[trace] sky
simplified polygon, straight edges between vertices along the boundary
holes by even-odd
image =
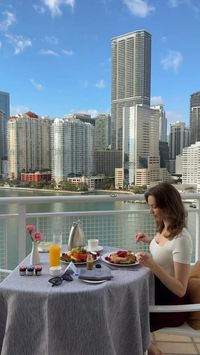
[[[0,91],[10,92],[11,115],[31,111],[41,116],[62,117],[67,114],[78,112],[89,113],[93,117],[100,113],[111,113],[111,42],[112,38],[134,31],[144,29],[152,34],[151,83],[151,104],[163,104],[167,115],[168,125],[177,121],[184,121],[188,126],[189,122],[189,115],[190,95],[200,90],[200,0],[9,0],[0,0]]]

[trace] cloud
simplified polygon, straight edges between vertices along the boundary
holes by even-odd
[[[169,6],[173,8],[175,8],[181,5],[187,5],[192,8],[195,12],[199,12],[200,10],[199,4],[197,5],[193,2],[196,0],[168,0],[169,2]]]
[[[4,11],[3,14],[3,16],[6,18],[1,22],[0,23],[0,31],[7,31],[11,25],[15,23],[16,21],[16,17],[14,13],[8,11]]]
[[[98,110],[94,109],[90,109],[86,110],[78,111],[78,113],[82,113],[91,115],[92,118],[97,116],[99,114]]]
[[[58,16],[62,15],[61,6],[65,5],[70,6],[73,10],[75,5],[75,0],[41,0],[45,6],[49,9],[53,17],[54,16]]]
[[[105,84],[103,79],[100,79],[102,80],[98,80],[100,81],[96,83],[95,86],[100,89],[101,89],[105,88]]]
[[[172,111],[166,111],[166,115],[168,122],[168,124],[178,122],[176,121],[180,121],[183,122],[184,120],[183,116],[180,112]]]
[[[129,10],[130,10],[132,14],[138,17],[144,18],[151,14],[155,9],[155,7],[148,4],[148,0],[124,0],[125,6],[126,4]]]
[[[42,50],[44,49],[40,50],[39,54],[40,53],[42,55],[58,56],[60,55],[56,52],[52,50],[48,49],[49,50]]]
[[[42,6],[34,4],[33,7],[35,11],[39,14],[44,14],[45,12],[45,8]]]
[[[165,36],[162,36],[161,39],[162,42],[165,42],[169,39]]]
[[[151,104],[152,106],[157,105],[163,105],[163,98],[160,96],[155,96],[151,97]]]
[[[45,41],[51,44],[56,45],[57,45],[59,41],[57,37],[53,36],[45,36]]]
[[[39,91],[43,90],[43,88],[42,84],[38,83],[36,83],[34,79],[31,79],[30,81],[35,88]]]
[[[169,50],[167,55],[161,60],[161,64],[164,70],[172,69],[176,72],[177,72],[180,65],[183,59],[183,58],[182,54],[178,51]]]
[[[0,50],[2,47],[2,42],[0,40]]]
[[[20,113],[27,112],[29,111],[29,107],[21,105],[12,106],[12,104],[10,108],[11,114],[11,116],[14,116]]]
[[[25,49],[25,48],[33,46],[32,45],[32,43],[30,39],[26,39],[25,37],[18,35],[7,34],[5,35],[8,41],[14,48],[15,55],[16,54],[18,54],[24,51]]]
[[[63,48],[62,52],[67,55],[70,56],[74,55],[74,54],[73,50],[64,50]]]

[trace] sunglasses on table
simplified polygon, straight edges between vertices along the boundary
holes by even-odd
[[[71,270],[66,270],[64,274],[60,276],[56,276],[48,280],[52,285],[52,287],[61,285],[64,279],[65,282],[66,281],[73,281],[73,277],[70,275],[72,274]]]

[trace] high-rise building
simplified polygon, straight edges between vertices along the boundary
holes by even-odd
[[[158,169],[158,160],[160,163],[159,152],[159,111],[155,109],[150,108],[150,106],[140,105],[136,105],[132,107],[124,107],[123,126],[123,150],[122,154],[123,160],[122,165],[124,168],[124,174],[125,184],[130,185],[137,184],[136,173],[138,169],[148,169],[151,161],[151,169],[153,169],[153,165],[155,162],[155,168]]]
[[[200,92],[196,92],[191,95],[190,104],[190,120],[191,138],[191,144],[195,143],[198,141],[200,141]]]
[[[192,145],[183,149],[182,160],[182,183],[185,184],[196,184],[197,186],[198,191],[200,191],[200,141]]]
[[[9,178],[14,179],[19,178],[22,172],[32,172],[46,170],[50,170],[50,131],[51,121],[50,119],[42,118],[31,112],[26,113],[21,115],[15,116],[10,118],[8,122],[8,150],[9,172]]]
[[[7,125],[8,119],[10,115],[10,100],[9,93],[4,92],[0,91],[0,160],[7,158]]]
[[[189,144],[189,138],[188,140],[189,134],[189,129],[186,127],[184,122],[177,121],[177,122],[170,124],[169,145],[169,162],[167,163],[168,169],[171,173],[175,173],[176,157],[178,155],[182,154],[183,148],[188,146]]]
[[[111,144],[111,116],[108,114],[99,114],[95,119],[95,149],[98,150],[104,150],[110,148]]]
[[[165,112],[163,105],[153,105],[155,106],[151,106],[151,108],[158,110],[160,115],[159,120],[159,141],[162,142],[167,142],[167,120]]]
[[[66,179],[73,176],[81,176],[83,175],[88,176],[93,174],[94,168],[93,160],[94,144],[94,126],[89,123],[85,123],[77,119],[55,119],[52,125],[51,139],[52,155],[52,176],[56,181],[57,183]]]
[[[131,32],[112,39],[112,110],[111,114],[112,128],[112,149],[122,150],[123,142],[123,107],[131,107],[138,104],[150,106],[150,94],[151,72],[151,34],[143,30],[138,30],[140,31]]]

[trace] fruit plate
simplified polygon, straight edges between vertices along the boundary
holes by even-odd
[[[113,254],[112,252],[108,252],[108,253],[103,254],[101,257],[102,260],[106,263],[113,266],[122,267],[130,267],[135,266],[139,264],[138,262],[130,263],[115,263],[111,262],[108,260],[106,259],[109,258],[111,254]]]

